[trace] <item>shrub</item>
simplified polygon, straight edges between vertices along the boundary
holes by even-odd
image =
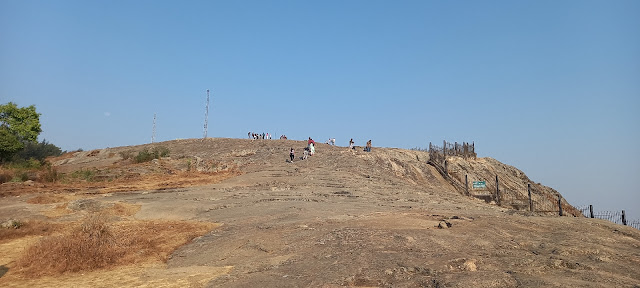
[[[18,159],[12,162],[8,165],[9,168],[21,170],[26,170],[37,169],[41,168],[41,167],[43,163],[42,162],[36,159],[30,158],[32,159]]]
[[[136,159],[134,159],[136,163],[141,163],[150,161],[155,158],[154,157],[153,153],[152,153],[148,151],[150,150],[146,149],[141,150],[135,158]]]
[[[33,272],[47,274],[51,273],[74,272],[84,270],[91,270],[106,267],[112,265],[126,252],[122,249],[117,249],[116,240],[112,234],[109,226],[102,215],[101,214],[91,215],[84,220],[81,226],[68,233],[62,235],[43,238],[40,242],[28,249],[25,256],[18,261],[18,265],[27,270],[39,270]],[[49,271],[36,268],[39,267],[47,267]]]
[[[130,150],[126,150],[128,151],[123,151],[119,152],[119,155],[125,160],[127,160],[133,158],[133,156],[134,152]]]
[[[176,248],[209,231],[216,226],[209,223],[169,222],[149,222],[113,225],[109,223],[105,214],[97,213],[87,216],[81,225],[65,230],[59,235],[44,237],[34,245],[25,250],[22,255],[15,263],[16,270],[28,277],[60,274],[68,272],[90,271],[120,265],[144,262],[153,259],[164,261]]]
[[[164,157],[165,157],[169,156],[170,152],[169,149],[163,146],[159,146],[161,147],[156,147],[153,149],[157,159]]]
[[[27,142],[24,144],[24,148],[15,155],[16,160],[23,159],[35,159],[39,161],[44,161],[46,157],[53,156],[59,156],[62,154],[62,150],[58,147],[53,144],[49,143],[45,140],[41,142]]]
[[[24,182],[29,180],[29,176],[27,172],[21,172],[12,179],[13,182]]]
[[[165,147],[161,146],[159,147],[154,147],[150,152],[148,149],[144,149],[138,153],[138,154],[134,159],[136,163],[141,163],[150,161],[154,159],[158,159],[162,157],[167,157],[170,153],[169,149]]]
[[[13,175],[7,172],[0,172],[0,184],[8,182],[12,180],[13,179]]]
[[[47,182],[55,182],[59,179],[60,175],[58,174],[57,169],[52,167],[51,165],[47,165],[45,170],[40,174],[40,181]]]
[[[71,177],[80,179],[88,181],[94,181],[95,171],[87,169],[82,169],[80,170],[74,171],[71,175]]]

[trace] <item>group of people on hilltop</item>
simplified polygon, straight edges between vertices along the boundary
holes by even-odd
[[[369,140],[366,142],[366,146],[365,146],[363,151],[367,152],[371,152],[371,146],[372,148],[371,140]],[[355,143],[352,137],[349,142],[349,148],[353,150],[355,150],[355,146],[354,145]]]
[[[303,151],[303,155],[301,158],[302,160],[306,160],[309,156],[313,156],[315,153],[315,142],[310,136],[308,139],[307,145],[308,143],[307,147],[305,147]],[[295,158],[295,149],[291,147],[290,152],[290,156],[291,162],[293,162]]]
[[[305,154],[302,159],[306,159],[306,156],[312,156],[315,152],[315,141],[309,136],[307,148],[306,146],[305,150]],[[264,139],[272,139],[272,135],[269,133],[258,133],[248,132],[248,138],[253,140]],[[371,152],[371,140],[368,140],[365,147],[363,151],[367,152]],[[330,138],[324,143],[334,146],[336,142],[335,138]],[[354,141],[352,137],[349,142],[349,148],[355,150]],[[278,138],[281,140],[288,140],[287,136],[283,134]],[[291,153],[289,154],[294,154],[293,148],[291,148]]]
[[[311,156],[315,154],[315,141],[310,137],[309,136],[307,143],[307,147],[304,148],[303,156],[300,158],[303,160],[307,159],[308,156]],[[372,142],[371,140],[368,140],[365,147],[363,151],[367,152],[371,152]],[[295,149],[292,147],[290,150],[290,161],[293,162],[295,158]],[[355,143],[352,137],[349,142],[349,147],[350,149],[355,150],[356,149],[354,145]],[[325,144],[335,145],[335,138],[330,138],[328,142]]]
[[[264,132],[260,134],[261,133],[256,133],[248,132],[248,135],[249,139],[255,139],[253,140],[262,139],[271,139],[272,136],[268,133],[264,133]]]

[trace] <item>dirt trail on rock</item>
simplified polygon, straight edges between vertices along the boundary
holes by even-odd
[[[143,175],[181,175],[185,173],[213,174],[232,170],[238,173],[190,186],[178,181],[163,188],[121,190],[107,193],[63,190],[16,193],[2,199],[0,218],[33,218],[59,223],[77,220],[79,211],[56,212],[82,199],[90,199],[95,207],[140,207],[126,210],[119,220],[144,221],[192,221],[220,223],[219,227],[177,249],[166,262],[138,268],[122,267],[106,271],[89,272],[90,277],[74,274],[46,278],[47,286],[104,286],[227,287],[614,287],[640,287],[640,231],[601,220],[578,217],[560,217],[546,213],[532,213],[518,207],[501,207],[462,194],[457,186],[427,163],[428,152],[374,147],[370,153],[318,143],[315,155],[306,160],[287,161],[289,148],[301,151],[307,142],[287,140],[192,139],[137,146],[112,148],[80,153],[55,162],[60,171],[95,168],[105,175],[133,172]],[[451,179],[459,182],[466,174],[478,179],[497,174],[504,179],[505,188],[520,192],[530,180],[520,171],[491,159],[451,159]],[[144,165],[127,163],[121,152],[134,153],[162,145],[171,151],[170,156]],[[39,279],[14,278],[10,263],[14,253],[2,259],[10,270],[0,280],[0,284],[20,287],[33,286]],[[32,237],[0,241],[0,249],[28,245]],[[555,192],[541,185],[535,187],[541,195]],[[42,197],[55,192],[56,197]]]

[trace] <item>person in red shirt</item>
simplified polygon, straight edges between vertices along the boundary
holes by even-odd
[[[313,156],[315,152],[315,142],[310,136],[309,138],[308,143],[309,153],[310,151],[309,156]]]

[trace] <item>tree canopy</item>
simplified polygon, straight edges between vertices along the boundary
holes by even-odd
[[[20,108],[14,103],[10,102],[0,106],[0,161],[4,161],[9,159],[17,152],[24,148],[25,143],[36,142],[38,135],[42,132],[39,119],[40,113],[37,113],[34,105]]]

